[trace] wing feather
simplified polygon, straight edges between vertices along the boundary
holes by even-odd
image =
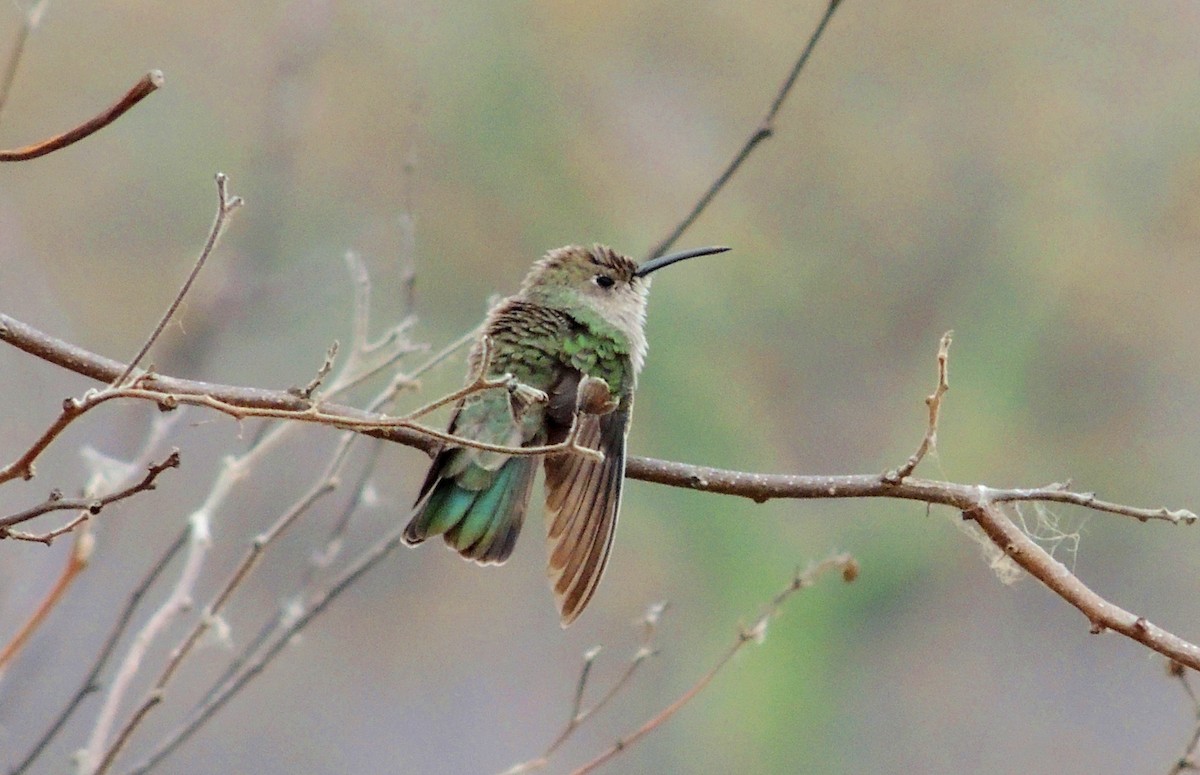
[[[545,460],[549,559],[548,568],[564,627],[572,622],[588,604],[605,569],[610,552],[619,510],[625,464],[625,445],[630,409],[623,408],[602,416],[585,416],[579,438],[580,445],[603,451],[605,460],[598,462],[578,454],[566,454]]]

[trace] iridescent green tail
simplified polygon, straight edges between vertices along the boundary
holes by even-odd
[[[471,464],[456,476],[438,478],[423,490],[425,497],[417,503],[417,511],[406,528],[404,538],[407,544],[417,544],[433,536],[441,535],[447,544],[465,558],[484,564],[504,562],[511,553],[521,528],[529,497],[537,461],[536,457],[511,457],[493,472]]]

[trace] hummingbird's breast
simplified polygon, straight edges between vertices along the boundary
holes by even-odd
[[[630,286],[623,292],[611,295],[586,297],[586,303],[572,313],[582,325],[619,343],[621,348],[630,362],[634,378],[642,370],[647,349],[647,344],[644,332],[646,316],[646,303],[649,279],[638,281],[635,286]]]

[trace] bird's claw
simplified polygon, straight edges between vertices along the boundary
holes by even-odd
[[[507,386],[509,393],[510,405],[514,418],[520,419],[528,408],[534,404],[548,402],[549,398],[546,392],[520,382],[512,377]]]

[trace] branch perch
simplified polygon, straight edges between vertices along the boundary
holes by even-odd
[[[1092,493],[1072,492],[1061,482],[1038,488],[1008,489],[907,477],[897,482],[881,474],[823,476],[745,472],[632,456],[625,467],[627,478],[694,490],[741,496],[760,502],[778,498],[809,499],[885,497],[952,507],[974,520],[1003,552],[1084,614],[1099,630],[1117,631],[1190,668],[1200,671],[1200,648],[1117,607],[1095,594],[1027,537],[1002,513],[1002,503],[1025,501],[1065,503],[1145,521],[1153,520],[1192,525],[1198,517],[1187,509],[1143,508],[1100,500]],[[133,392],[126,396],[162,402],[164,394],[185,401],[225,410],[270,410],[292,419],[356,429],[365,434],[433,453],[443,442],[420,430],[356,408],[324,403],[318,413],[310,403],[284,390],[277,391],[212,384],[148,373],[137,381],[144,395]],[[124,365],[55,339],[0,312],[0,340],[68,370],[107,383],[123,372]]]
[[[160,70],[151,70],[112,106],[100,114],[68,131],[42,141],[21,148],[10,150],[0,150],[0,162],[26,161],[46,155],[71,145],[97,132],[115,121],[141,101],[162,86],[165,78]]]

